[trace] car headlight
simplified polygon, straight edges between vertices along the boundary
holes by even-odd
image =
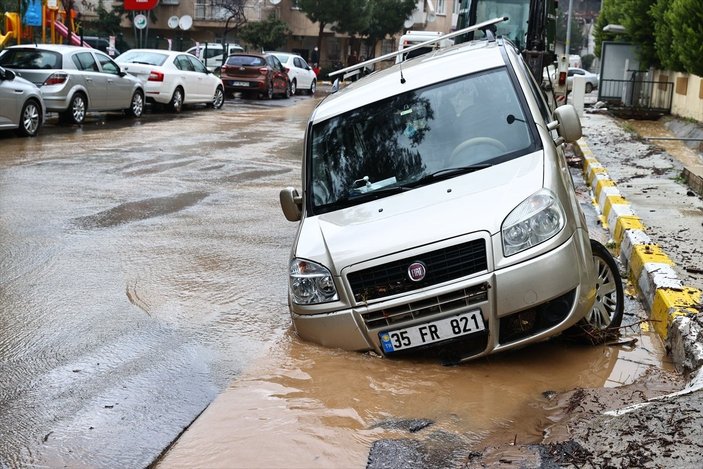
[[[507,257],[537,245],[553,237],[561,231],[565,223],[564,211],[556,197],[551,191],[544,189],[537,192],[525,200],[512,211],[504,221],[501,230],[504,255]]]
[[[295,304],[314,304],[332,301],[336,301],[338,297],[333,277],[328,269],[320,264],[311,261],[300,259],[294,259],[290,262],[289,271],[289,289]]]

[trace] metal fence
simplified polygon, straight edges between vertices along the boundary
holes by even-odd
[[[643,80],[635,75],[632,80],[624,80],[602,79],[600,84],[598,100],[609,103],[611,107],[620,107],[628,109],[635,109],[657,113],[670,113],[672,101],[674,86],[673,82]]]

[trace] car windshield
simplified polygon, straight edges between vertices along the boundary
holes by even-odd
[[[311,154],[308,191],[312,196],[312,212],[317,214],[335,210],[495,165],[534,151],[539,147],[506,68],[501,68],[461,77],[378,101],[315,124],[310,135]]]
[[[161,53],[148,51],[144,51],[132,50],[124,53],[115,60],[119,63],[131,63],[160,66],[165,62],[169,55]]]
[[[227,60],[227,65],[238,66],[264,66],[267,64],[263,58],[257,56],[239,55],[236,56],[230,56]]]

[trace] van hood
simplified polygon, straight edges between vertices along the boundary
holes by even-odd
[[[544,186],[544,156],[542,150],[489,168],[334,212],[303,218],[293,256],[318,261],[331,269],[333,274],[339,275],[344,268],[365,261],[474,232],[486,232],[492,235],[499,232],[503,221],[514,208],[529,196]]]

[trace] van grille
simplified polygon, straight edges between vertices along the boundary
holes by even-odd
[[[370,330],[404,323],[414,319],[432,316],[441,313],[461,313],[473,305],[487,301],[487,292],[488,286],[486,283],[433,297],[389,308],[385,308],[380,310],[362,313],[365,324]]]
[[[355,299],[358,303],[411,291],[474,274],[487,269],[485,239],[478,239],[466,243],[426,253],[348,274],[348,279]],[[427,273],[424,279],[416,282],[409,279],[408,267],[413,263],[418,261],[425,264]]]

